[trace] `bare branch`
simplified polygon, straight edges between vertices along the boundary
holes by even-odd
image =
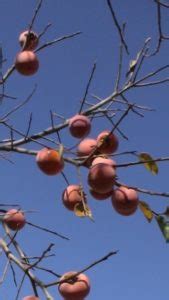
[[[69,39],[81,34],[82,32],[79,31],[68,35],[66,35],[57,39],[55,39],[52,41],[46,43],[41,46],[34,51],[36,53],[47,47],[51,46],[55,44],[64,40]]]
[[[95,261],[95,262],[92,263],[88,266],[84,268],[75,274],[69,277],[69,280],[73,279],[74,278],[81,273],[85,272],[90,269],[97,265],[98,264],[102,263],[102,262],[107,260],[110,257],[118,253],[118,249],[117,251],[114,251],[109,253],[100,259]],[[45,285],[47,287],[48,287],[60,284],[60,283],[65,282],[68,280],[64,279],[65,280],[55,281]]]
[[[36,8],[33,16],[31,22],[29,26],[29,31],[31,31],[35,22],[35,20],[42,5],[43,0],[39,0],[39,2]]]
[[[71,240],[69,238],[62,235],[54,231],[48,229],[44,227],[42,227],[38,225],[36,225],[30,222],[26,222],[27,224],[36,228],[52,234],[58,236],[63,239],[67,240]]]

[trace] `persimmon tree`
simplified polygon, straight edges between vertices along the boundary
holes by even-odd
[[[135,47],[132,32],[136,23],[131,26],[128,14],[121,20],[127,5],[107,0],[103,1],[105,18],[109,19],[109,34],[114,41],[114,46],[106,44],[105,48],[112,48],[112,72],[108,66],[101,80],[97,81],[98,73],[102,77],[98,59],[92,61],[92,66],[88,64],[88,74],[78,74],[77,85],[84,80],[81,95],[70,95],[70,99],[63,99],[67,89],[67,81],[60,81],[68,71],[71,81],[78,70],[71,69],[63,62],[67,60],[65,52],[60,63],[58,53],[56,58],[56,49],[62,45],[62,50],[70,49],[70,62],[74,51],[77,51],[70,66],[81,64],[86,69],[85,63],[81,62],[82,56],[76,56],[83,48],[85,32],[78,30],[50,38],[54,25],[50,23],[44,24],[40,13],[48,10],[48,3],[38,0],[32,11],[32,16],[16,36],[17,52],[10,51],[11,57],[7,57],[5,51],[6,46],[2,43],[0,54],[1,80],[1,104],[2,110],[0,121],[2,136],[0,142],[0,153],[3,165],[11,175],[7,175],[3,184],[10,196],[7,200],[1,199],[0,207],[1,217],[1,273],[2,299],[20,299],[31,300],[44,299],[51,300],[59,298],[82,300],[85,296],[94,299],[89,292],[97,283],[89,280],[97,265],[98,271],[107,259],[107,267],[121,255],[116,246],[116,239],[113,239],[113,247],[99,257],[100,251],[94,248],[92,262],[88,256],[88,250],[98,236],[93,236],[98,227],[94,227],[91,236],[86,232],[98,222],[114,222],[110,230],[113,237],[113,230],[118,232],[116,224],[118,218],[123,219],[123,227],[128,218],[135,218],[136,228],[138,215],[144,218],[156,228],[157,234],[160,234],[159,227],[165,240],[169,241],[168,209],[167,200],[169,193],[163,188],[163,184],[159,184],[156,190],[161,165],[166,166],[169,159],[167,148],[165,154],[157,151],[161,143],[158,129],[163,130],[161,126],[162,120],[158,120],[157,133],[154,133],[156,144],[152,153],[147,150],[146,144],[151,143],[152,136],[147,135],[146,143],[144,135],[149,132],[148,123],[152,129],[153,116],[156,104],[147,100],[153,95],[160,98],[160,107],[164,105],[161,96],[168,84],[169,79],[167,75],[169,65],[163,62],[163,57],[168,46],[165,19],[169,6],[166,2],[157,0],[139,4],[140,8],[152,9],[152,16],[153,31],[140,30],[142,37],[142,45],[139,38],[139,46]],[[30,194],[46,198],[45,206],[38,199],[32,199],[28,206],[27,201],[17,200],[12,188],[14,180],[12,176],[19,176],[18,184],[20,197],[25,198],[25,191],[29,190]],[[68,232],[72,225],[75,229],[73,234],[79,236],[71,253],[67,245],[73,242]],[[57,238],[57,244],[64,242],[65,258],[53,248]],[[21,96],[31,83],[31,89],[22,101],[15,95],[18,89]],[[70,255],[78,259],[78,266],[75,271],[69,261]],[[34,109],[34,103],[41,88],[43,98]],[[15,292],[6,289],[7,284],[15,284]],[[55,64],[55,56],[60,71],[50,70]],[[56,231],[54,216],[60,220],[59,227]],[[111,220],[107,213],[110,209],[116,215]],[[106,71],[111,78],[108,86],[105,80]],[[63,94],[56,94],[60,84],[63,88]],[[86,255],[82,254],[81,243],[86,246]],[[131,145],[133,139],[135,144],[144,143],[140,148]],[[53,103],[48,100],[49,95],[56,99]],[[86,10],[90,8],[90,1],[86,1]],[[41,240],[47,245],[41,250]],[[141,119],[142,136],[139,127],[139,119]],[[111,298],[104,287],[106,298]],[[106,55],[106,51],[101,59],[107,61]],[[90,270],[89,279],[84,273]],[[100,219],[95,212],[100,209]],[[71,94],[75,86],[72,80]],[[143,20],[148,24],[146,13]],[[48,106],[48,115],[43,112]],[[154,197],[158,198],[154,206],[153,202]],[[165,199],[161,207],[160,198]],[[106,277],[106,266],[102,280]],[[57,195],[57,203],[52,204]],[[41,71],[46,80],[40,77]],[[56,12],[59,16],[59,4]],[[45,96],[45,87],[49,90]],[[73,1],[71,5],[75,5],[77,1]],[[104,233],[100,230],[99,237]],[[106,243],[102,249],[107,249]],[[74,101],[74,97],[81,98]],[[58,259],[60,268],[56,264]],[[6,290],[5,298],[3,286]],[[107,35],[104,31],[102,37]],[[49,106],[54,104],[54,109]],[[36,193],[35,188],[41,193]],[[101,81],[101,91],[99,85]]]

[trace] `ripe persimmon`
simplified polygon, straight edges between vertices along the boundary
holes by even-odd
[[[36,73],[39,67],[39,62],[37,57],[35,53],[31,51],[22,51],[17,54],[15,61],[15,67],[18,72],[23,75],[28,76],[32,75]]]
[[[10,229],[16,231],[14,230],[19,230],[23,228],[25,225],[26,221],[25,216],[23,212],[16,209],[11,209],[7,211],[4,216],[3,221]]]
[[[92,162],[91,166],[98,165],[96,164],[102,163],[107,164],[113,167],[114,168],[116,168],[116,162],[113,160],[107,157],[97,156],[99,157],[94,158]]]
[[[88,183],[91,188],[98,193],[103,194],[107,193],[111,191],[115,182],[115,178],[116,174],[115,169],[111,166],[107,164],[103,163],[99,163],[91,167],[89,171],[88,178]]]
[[[64,274],[60,279],[60,281],[65,279],[66,280],[67,278],[67,281],[59,284],[58,288],[59,292],[64,299],[67,300],[82,300],[89,294],[90,290],[90,283],[89,279],[86,275],[82,273],[77,275],[75,278],[68,280],[68,277],[77,273],[77,272],[72,271],[74,272],[69,272]]]
[[[120,214],[126,216],[132,215],[137,209],[139,201],[138,196],[138,192],[133,189],[122,186],[118,187],[120,188],[115,189],[112,193],[112,204],[115,210]]]
[[[19,35],[19,43],[22,48],[24,47],[24,50],[33,50],[37,47],[39,42],[38,37],[38,36],[35,32],[31,31],[29,33],[29,30],[27,30],[23,32]]]
[[[80,185],[69,185],[64,191],[62,195],[62,200],[65,207],[70,210],[73,211],[76,204],[82,202],[82,201],[85,197]]]
[[[98,135],[97,140],[97,145],[100,152],[105,154],[109,154],[113,153],[117,150],[119,143],[117,136],[113,133],[109,133],[111,132],[105,130]]]
[[[90,119],[86,116],[78,114],[77,114],[69,120],[69,129],[72,136],[78,138],[83,138],[87,135],[89,134],[91,127]]]
[[[92,189],[90,189],[90,193],[94,199],[99,200],[104,200],[110,197],[111,197],[112,193],[112,190],[109,192],[102,194],[104,193],[99,193],[95,191]]]
[[[40,298],[33,295],[29,295],[31,296],[27,296],[22,299],[24,300],[40,300]]]
[[[39,151],[38,152],[36,156],[36,161],[38,166],[41,170],[43,172],[48,175],[55,175],[61,172],[64,167],[64,161],[62,157],[57,150],[48,148],[44,148]]]

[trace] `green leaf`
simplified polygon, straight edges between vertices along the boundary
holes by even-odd
[[[156,216],[156,220],[158,224],[165,239],[168,244],[169,241],[169,223],[167,222],[166,221],[164,217],[160,215],[158,216]]]
[[[158,174],[158,167],[156,163],[155,161],[154,163],[152,156],[150,154],[146,153],[141,153],[137,156],[139,157],[140,161],[145,162],[144,165],[146,168],[148,170],[153,174],[155,175]]]
[[[142,212],[147,220],[149,221],[147,222],[151,222],[153,218],[153,213],[150,208],[148,204],[147,203],[143,201],[139,201],[139,207]]]

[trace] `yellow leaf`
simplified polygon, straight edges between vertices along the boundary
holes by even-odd
[[[126,75],[127,78],[130,74],[131,76],[135,70],[137,64],[137,60],[131,60],[129,64],[129,69]]]
[[[139,201],[139,207],[142,212],[148,221],[148,222],[152,222],[151,221],[153,217],[153,213],[150,208],[148,204],[147,203],[143,201]]]
[[[157,162],[154,162],[152,157],[147,153],[140,153],[139,156],[140,161],[145,162],[144,164],[147,169],[147,170],[151,171],[154,175],[158,174],[158,167],[156,163]]]
[[[74,212],[76,216],[81,217],[88,217],[93,220],[92,213],[90,209],[86,203],[80,202],[76,204],[74,208]]]
[[[60,144],[59,147],[59,154],[61,158],[63,155],[64,148],[63,144]]]

